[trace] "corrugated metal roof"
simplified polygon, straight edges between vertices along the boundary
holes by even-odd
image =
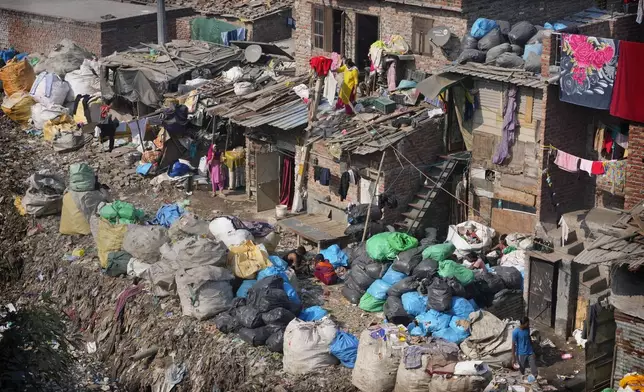
[[[231,121],[239,125],[252,128],[264,125],[268,125],[285,130],[289,130],[297,127],[306,124],[308,120],[308,112],[306,104],[300,101],[298,101],[291,104],[276,107],[272,110],[270,112],[262,113],[241,118],[231,118]]]
[[[591,246],[584,250],[574,258],[574,262],[587,265],[592,264],[608,263],[619,264],[628,264],[634,267],[644,264],[644,244],[622,240],[610,235],[601,235]]]
[[[445,68],[440,72],[448,72],[477,77],[483,79],[498,81],[510,83],[520,86],[530,87],[540,89],[545,88],[547,85],[541,77],[519,69],[509,69],[475,63],[469,63],[461,65],[453,65]]]

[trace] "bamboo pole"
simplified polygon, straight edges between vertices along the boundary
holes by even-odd
[[[374,189],[371,196],[371,201],[368,207],[364,230],[361,243],[365,241],[368,230],[370,219],[370,215],[373,204],[374,198],[378,188],[379,181],[381,176],[384,159],[386,154],[386,150],[384,150],[381,159],[379,166],[375,184]]]

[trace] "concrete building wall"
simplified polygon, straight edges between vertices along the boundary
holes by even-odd
[[[636,206],[644,200],[644,126],[640,124],[631,124],[629,132],[629,153],[627,165],[625,195],[625,209],[631,209]]]
[[[290,9],[278,12],[255,20],[251,23],[246,23],[246,27],[249,31],[248,41],[263,42],[271,42],[283,40],[290,38],[293,33],[293,29],[287,25],[287,18],[291,17],[292,13]]]

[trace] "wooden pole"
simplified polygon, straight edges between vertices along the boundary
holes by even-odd
[[[374,200],[376,191],[377,193],[378,186],[382,171],[382,169],[386,153],[386,149],[382,155],[378,170],[378,172],[375,184],[374,189],[371,196],[371,201],[368,207],[364,230],[361,243],[365,241],[368,230],[370,219],[370,215]]]

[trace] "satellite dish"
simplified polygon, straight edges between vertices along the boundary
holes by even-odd
[[[447,44],[451,37],[451,32],[448,27],[440,26],[431,29],[427,34],[428,38],[435,44],[440,47],[442,47]]]
[[[254,63],[258,61],[260,58],[262,54],[262,48],[258,45],[252,44],[254,45],[249,45],[245,50],[244,52],[246,61],[250,63]]]

